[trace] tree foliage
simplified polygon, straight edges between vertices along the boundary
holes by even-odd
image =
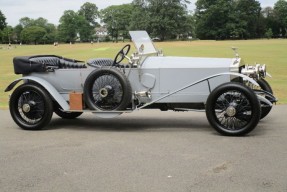
[[[133,8],[131,4],[124,4],[122,5],[116,5],[110,6],[105,9],[104,8],[101,12],[101,19],[107,26],[109,33],[116,41],[119,36],[120,35],[124,37],[128,36],[129,25],[131,21],[131,17],[133,10]]]
[[[63,15],[60,19],[60,23],[58,27],[59,35],[59,39],[64,42],[73,42],[76,40],[78,27],[79,21],[79,15],[75,12],[72,10],[66,10]]]
[[[19,24],[15,26],[13,30],[14,38],[15,42],[17,42],[21,40],[21,33],[23,29],[23,26]]]
[[[6,17],[4,15],[1,11],[0,9],[0,31],[4,29],[7,25],[6,21]]]
[[[11,43],[13,35],[13,27],[9,26],[7,26],[2,30],[1,34],[2,32],[1,37],[2,35],[1,39],[2,43]]]
[[[270,28],[266,31],[265,36],[268,40],[269,39],[272,38],[273,34],[272,29]]]
[[[225,39],[232,34],[237,26],[236,21],[233,22],[233,20],[236,20],[236,17],[231,14],[234,10],[232,6],[234,2],[231,0],[198,0],[196,3],[196,13],[195,11],[196,17],[196,28],[197,36],[202,39]]]
[[[36,43],[34,44],[43,43],[51,43],[55,41],[56,40],[56,36],[57,30],[55,25],[50,23],[49,23],[47,19],[40,17],[36,19],[33,19],[28,17],[24,17],[19,20],[19,24],[14,28],[14,37],[15,41],[19,41],[25,43]],[[31,36],[26,34],[27,28],[30,33],[32,29],[37,31],[32,31],[32,34],[37,36],[33,38]],[[46,33],[40,33],[39,30],[40,28],[44,29]],[[39,34],[43,34],[43,35],[40,39],[38,36]],[[21,34],[24,29],[26,29],[23,33],[24,35]],[[39,28],[34,28],[36,27],[41,27]]]
[[[93,40],[93,37],[94,29],[98,24],[96,20],[99,14],[97,6],[95,4],[86,2],[88,3],[83,4],[78,12],[76,12],[72,10],[66,10],[63,15],[60,19],[60,23],[58,27],[58,36],[60,41],[67,42],[73,42],[77,40],[79,40],[83,42],[87,42]]]
[[[238,0],[240,1],[236,2],[235,1],[236,15],[238,18],[238,22],[240,22],[240,24],[238,27],[242,30],[241,37],[245,39],[262,37],[261,36],[260,31],[260,26],[259,26],[261,7],[259,2],[255,0]]]
[[[143,0],[133,0],[132,4],[133,8],[133,11],[131,16],[131,20],[129,28],[132,30],[145,30],[149,32],[150,32],[149,22],[150,20],[151,15],[150,15],[147,3],[147,1]]]
[[[286,37],[287,35],[287,1],[285,0],[278,0],[276,4],[275,2],[274,9],[275,17],[278,22],[278,26],[280,31],[279,30],[279,35],[282,37]]]
[[[91,2],[87,2],[83,4],[80,9],[78,13],[78,14],[83,16],[87,22],[88,22],[93,26],[95,27],[99,25],[97,21],[96,21],[99,16],[98,6],[97,8],[96,4],[90,3]]]
[[[20,35],[23,42],[36,44],[40,43],[44,43],[45,39],[46,38],[44,38],[47,32],[46,32],[45,28],[38,26],[29,26],[27,27],[26,27],[22,30]]]
[[[6,21],[6,17],[4,15],[1,11],[0,9],[0,42],[3,42],[4,35],[4,31],[2,31],[6,28],[7,24]]]
[[[241,38],[251,38],[260,37],[261,33],[260,32],[260,15],[261,7],[259,2],[255,0],[198,0],[196,3],[196,24],[197,34],[199,38],[204,39],[218,39]]]
[[[134,0],[132,3],[134,7],[134,11],[132,17],[132,21],[130,25],[130,29],[139,29],[146,30],[154,36],[159,37],[163,40],[171,38],[175,38],[177,35],[182,34],[187,32],[187,25],[186,24],[188,20],[188,16],[187,5],[189,2],[185,0]]]
[[[88,42],[96,39],[96,32],[95,28],[99,26],[99,17],[103,25],[107,27],[110,37],[116,40],[120,37],[128,38],[128,30],[146,30],[151,36],[160,38],[161,40],[192,37],[197,37],[201,39],[246,39],[261,38],[265,37],[270,38],[283,38],[287,37],[287,0],[278,0],[273,7],[268,7],[262,8],[258,0],[197,0],[195,12],[189,12],[187,8],[189,0],[133,0],[131,4],[115,5],[111,6],[99,11],[96,4],[86,2],[80,7],[78,11],[65,10],[59,21],[59,26],[49,23],[46,19],[41,17],[36,19],[24,17],[19,20],[19,24],[13,28],[7,25],[5,15],[0,11],[0,42],[3,43],[33,43],[37,44],[42,43],[51,43],[56,41],[69,42],[79,41]]]

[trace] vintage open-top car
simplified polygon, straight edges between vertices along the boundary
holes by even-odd
[[[15,74],[22,74],[22,77],[11,83],[4,91],[11,91],[18,82],[23,81],[22,85],[18,86],[11,95],[9,105],[11,116],[18,126],[24,129],[34,130],[41,129],[49,123],[54,112],[61,117],[70,119],[78,117],[84,112],[91,112],[102,118],[113,118],[123,113],[127,113],[141,109],[153,109],[181,111],[205,110],[208,121],[215,130],[224,135],[234,136],[245,135],[256,127],[260,119],[264,118],[270,111],[273,104],[277,101],[269,84],[263,79],[268,75],[265,65],[250,66],[245,64],[235,51],[236,55],[234,59],[217,58],[176,57],[164,56],[161,51],[156,50],[148,34],[144,31],[131,31],[130,34],[135,45],[137,52],[128,57],[130,45],[124,46],[115,57],[115,59],[98,58],[89,60],[85,63],[80,61],[51,55],[44,55],[20,57],[15,57],[13,61]],[[127,59],[127,63],[122,63],[123,59]]]

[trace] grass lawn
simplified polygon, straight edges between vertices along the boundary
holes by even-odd
[[[237,41],[202,41],[180,42],[161,42],[155,43],[157,48],[162,49],[165,55],[172,56],[183,56],[206,57],[231,58],[235,56],[230,47],[238,47],[240,56],[243,58],[246,63],[254,65],[256,62],[262,64],[267,64],[267,70],[274,78],[267,78],[267,80],[271,85],[275,94],[279,99],[279,104],[287,104],[287,40],[277,39],[279,40],[259,40]],[[76,44],[72,45],[66,44],[61,44],[55,48],[53,45],[25,45],[14,47],[13,45],[11,49],[7,49],[7,45],[0,45],[0,108],[7,108],[9,93],[4,93],[4,90],[9,83],[20,76],[14,74],[12,61],[13,57],[18,56],[45,54],[53,54],[85,61],[91,58],[114,58],[115,54],[127,43],[94,43],[93,45],[89,44]]]

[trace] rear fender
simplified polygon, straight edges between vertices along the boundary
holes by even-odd
[[[65,111],[69,110],[70,107],[66,101],[56,89],[47,81],[43,79],[36,77],[30,76],[27,76],[20,78],[14,81],[8,85],[6,89],[5,88],[5,92],[11,91],[17,83],[19,83],[22,79],[23,81],[28,80],[33,81],[39,84],[45,89],[46,89],[53,98],[62,108]]]

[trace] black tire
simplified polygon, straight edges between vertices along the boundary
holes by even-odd
[[[261,109],[260,104],[255,94],[250,88],[239,83],[226,83],[221,85],[214,89],[207,99],[206,108],[206,115],[209,122],[212,127],[218,132],[223,135],[230,136],[242,136],[247,134],[253,130],[259,122],[261,114]]]
[[[65,112],[59,107],[54,107],[54,110],[55,114],[56,114],[60,117],[64,119],[74,119],[80,116],[80,114],[81,116],[83,112]]]
[[[102,67],[104,68],[94,70],[87,78],[85,82],[84,89],[84,95],[85,101],[88,107],[93,110],[108,111],[117,111],[124,110],[130,105],[132,97],[131,85],[130,85],[129,81],[123,73],[118,70],[114,68],[106,68]]]
[[[268,82],[264,79],[259,79],[257,82],[260,86],[261,89],[270,93],[273,94],[273,91],[271,87]],[[262,119],[266,117],[268,115],[272,108],[272,105],[271,107],[269,106],[264,106],[262,107],[261,108],[261,118],[259,119]],[[268,99],[268,97],[265,98]]]
[[[28,130],[39,130],[45,127],[50,121],[52,117],[53,111],[53,103],[48,92],[45,89],[38,85],[28,83],[30,84],[24,84],[15,89],[11,96],[9,104],[10,112],[11,115],[16,124],[23,129]]]

